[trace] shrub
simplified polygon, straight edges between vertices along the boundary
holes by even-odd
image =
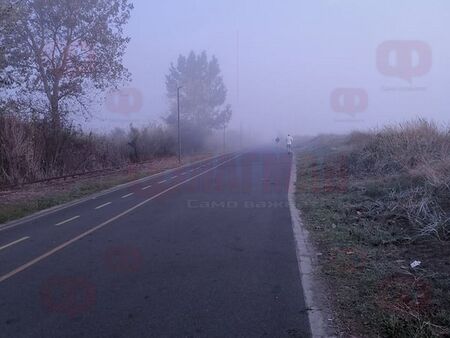
[[[42,119],[28,119],[16,114],[4,113],[0,115],[0,185],[18,184],[35,180],[87,171],[121,166],[127,163],[151,160],[156,157],[168,156],[174,154],[175,140],[172,134],[161,126],[151,125],[140,128],[130,127],[128,132],[121,129],[116,129],[107,134],[101,135],[93,133],[86,133],[79,129],[69,125],[57,131],[52,128],[50,123]]]
[[[450,130],[423,119],[384,128],[378,131],[367,133],[353,133],[345,140],[352,150],[348,153],[350,174],[360,177],[374,177],[397,176],[403,177],[402,183],[406,181],[406,185],[394,187],[391,193],[389,208],[395,210],[408,218],[412,226],[418,228],[418,235],[433,235],[441,239],[449,239],[450,232]]]

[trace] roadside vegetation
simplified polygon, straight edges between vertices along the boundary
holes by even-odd
[[[178,102],[181,106],[181,132],[183,162],[232,149],[237,142],[225,144],[225,132],[232,115],[231,107],[227,103],[227,90],[223,80],[218,59],[203,52],[179,56],[176,63],[169,63],[166,79],[167,110],[147,123],[143,122],[134,123],[130,114],[144,111],[144,88],[129,88],[133,76],[123,62],[130,39],[124,29],[130,20],[134,7],[131,0],[55,1],[33,0],[1,0],[0,5],[0,135],[0,223],[27,215],[151,173],[178,166],[174,156],[178,151]],[[101,111],[123,115],[131,124],[98,132],[92,132],[81,127],[81,121],[88,121]],[[71,176],[75,174],[89,174],[69,179],[70,183],[60,179],[42,183],[43,180]],[[93,172],[107,170],[108,174],[94,174],[95,179],[89,179]],[[130,167],[141,169],[129,175]]]
[[[0,114],[0,186],[16,185],[48,178],[108,168],[119,168],[131,163],[136,163],[174,155],[176,141],[170,132],[161,126],[150,125],[145,127],[137,128],[132,126],[127,130],[117,128],[110,132],[103,134],[85,133],[81,129],[69,126],[62,128],[57,135],[59,141],[55,142],[55,134],[52,128],[44,121],[34,121],[18,114]]]
[[[342,336],[393,337],[450,337],[450,129],[424,120],[417,120],[365,133],[356,132],[346,136],[320,136],[299,146],[297,151],[298,169],[297,204],[318,248],[321,275],[330,288],[330,300],[336,315],[336,324]]]
[[[143,163],[133,164],[128,164],[124,167],[78,177],[71,177],[64,179],[55,180],[48,182],[25,185],[19,188],[4,189],[0,191],[0,224],[17,219],[31,214],[35,212],[49,208],[78,199],[82,198],[118,185],[129,182],[170,169],[175,168],[179,166],[178,160],[176,156],[170,156]],[[205,153],[200,155],[186,156],[183,161],[185,164],[205,159],[211,156],[211,154]]]

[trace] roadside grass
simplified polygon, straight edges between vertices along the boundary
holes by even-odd
[[[131,177],[127,177],[122,179],[103,180],[99,182],[91,182],[75,184],[70,190],[32,199],[24,199],[23,201],[9,204],[1,205],[0,208],[0,224],[27,216],[36,212],[76,200],[107,189],[123,183],[135,180],[137,178]]]
[[[427,174],[430,170],[422,171],[422,175],[417,173],[423,164],[418,161],[413,165],[408,164],[407,151],[419,158],[423,155],[415,148],[398,147],[388,155],[395,159],[395,152],[402,152],[397,158],[403,157],[408,167],[398,165],[394,170],[387,169],[391,164],[384,158],[388,152],[384,149],[367,150],[386,136],[386,129],[375,134],[359,134],[356,141],[354,135],[327,143],[326,138],[312,144],[303,146],[298,152],[297,205],[308,228],[320,252],[321,273],[332,291],[331,300],[337,319],[337,325],[342,336],[387,337],[450,337],[450,240],[444,215],[449,216],[445,174],[438,170],[447,159],[431,153],[435,160],[430,168],[435,171],[432,177]],[[408,126],[407,133],[424,132],[424,120]],[[404,127],[389,129],[389,139],[403,138]],[[364,160],[372,156],[377,157],[377,164],[368,165]],[[416,260],[422,261],[418,268],[411,268],[410,263]],[[441,143],[429,148],[422,150],[429,153]],[[434,180],[434,187],[430,187],[430,179]],[[388,149],[392,144],[386,141],[385,145]],[[424,207],[423,197],[429,204]],[[428,189],[433,189],[429,195],[425,193]]]
[[[78,178],[65,182],[42,183],[18,189],[8,192],[0,192],[0,224],[19,219],[37,212],[82,198],[122,184],[137,180],[178,166],[177,158],[168,158],[155,163],[146,164],[141,166],[134,166],[117,172],[96,177],[86,178]],[[212,155],[198,155],[186,159],[186,163],[193,162],[204,159]]]

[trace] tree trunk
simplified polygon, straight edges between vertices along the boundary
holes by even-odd
[[[55,79],[53,86],[53,90],[52,93],[50,100],[50,110],[52,127],[53,127],[55,132],[59,131],[61,128],[61,118],[59,108],[59,89],[58,91],[59,83],[59,79]]]

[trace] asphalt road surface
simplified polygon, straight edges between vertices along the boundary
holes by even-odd
[[[0,337],[310,337],[310,331],[304,302],[288,203],[288,191],[291,163],[290,155],[271,149],[240,154],[230,154],[142,180],[134,184],[12,226],[0,227]]]

